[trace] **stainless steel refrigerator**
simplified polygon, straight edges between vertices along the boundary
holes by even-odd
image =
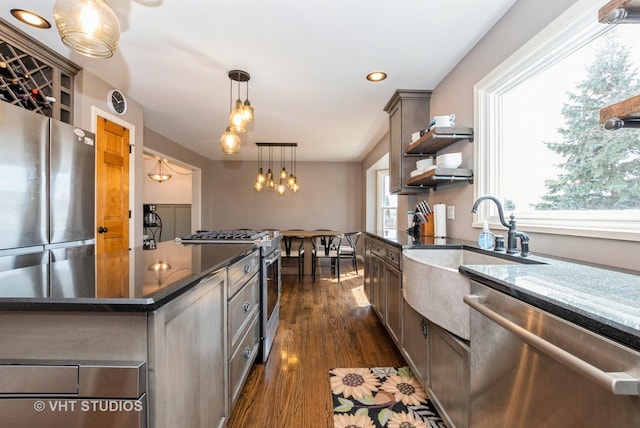
[[[0,102],[0,297],[95,297],[95,136],[91,133],[7,103]]]

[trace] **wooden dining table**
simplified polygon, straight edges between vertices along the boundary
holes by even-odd
[[[312,271],[312,248],[311,239],[313,236],[324,235],[343,235],[345,232],[333,230],[294,230],[288,229],[286,230],[281,230],[280,233],[283,237],[295,237],[299,236],[304,238],[303,247],[305,250],[304,269],[305,275],[311,275]]]

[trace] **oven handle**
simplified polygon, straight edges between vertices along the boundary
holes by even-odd
[[[265,260],[265,264],[268,266],[276,262],[280,257],[279,253],[271,258]]]
[[[606,372],[594,366],[561,348],[543,339],[497,313],[482,304],[487,298],[477,295],[468,295],[463,297],[464,302],[472,308],[512,333],[516,335],[524,342],[568,367],[592,380],[615,395],[640,395],[640,380],[624,372]]]

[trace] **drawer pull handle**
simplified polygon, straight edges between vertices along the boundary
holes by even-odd
[[[245,274],[249,273],[251,269],[251,265],[250,264],[246,264],[243,269]]]
[[[246,301],[243,305],[243,312],[245,312],[245,313],[249,311],[251,307],[251,305],[249,301]]]
[[[251,348],[249,347],[247,347],[244,351],[243,355],[246,360],[248,360],[251,356]]]

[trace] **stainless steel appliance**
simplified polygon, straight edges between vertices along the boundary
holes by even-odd
[[[635,427],[640,426],[640,353],[477,282],[472,281],[471,294],[463,299],[471,308],[471,402],[470,425],[474,428],[517,427]]]
[[[176,242],[186,244],[219,244],[245,242],[255,243],[260,246],[261,262],[261,348],[260,353],[262,362],[266,362],[275,338],[279,322],[279,316],[281,285],[281,271],[280,246],[282,238],[278,232],[260,231],[249,229],[233,229],[235,230],[201,231],[176,239]]]
[[[138,361],[57,361],[13,361],[9,363],[0,361],[0,377],[2,381],[0,388],[0,413],[2,417],[2,426],[17,428],[48,427],[82,428],[147,427],[146,380],[146,363]]]
[[[262,335],[261,358],[262,362],[266,362],[273,344],[279,323],[279,317],[281,286],[281,253],[280,248],[281,236],[275,236],[270,241],[270,245],[262,245],[261,250],[262,272],[262,295],[261,299]]]
[[[0,137],[3,153],[0,157],[0,295],[14,297],[94,297],[95,245],[95,165],[94,134],[9,104],[0,102]]]

